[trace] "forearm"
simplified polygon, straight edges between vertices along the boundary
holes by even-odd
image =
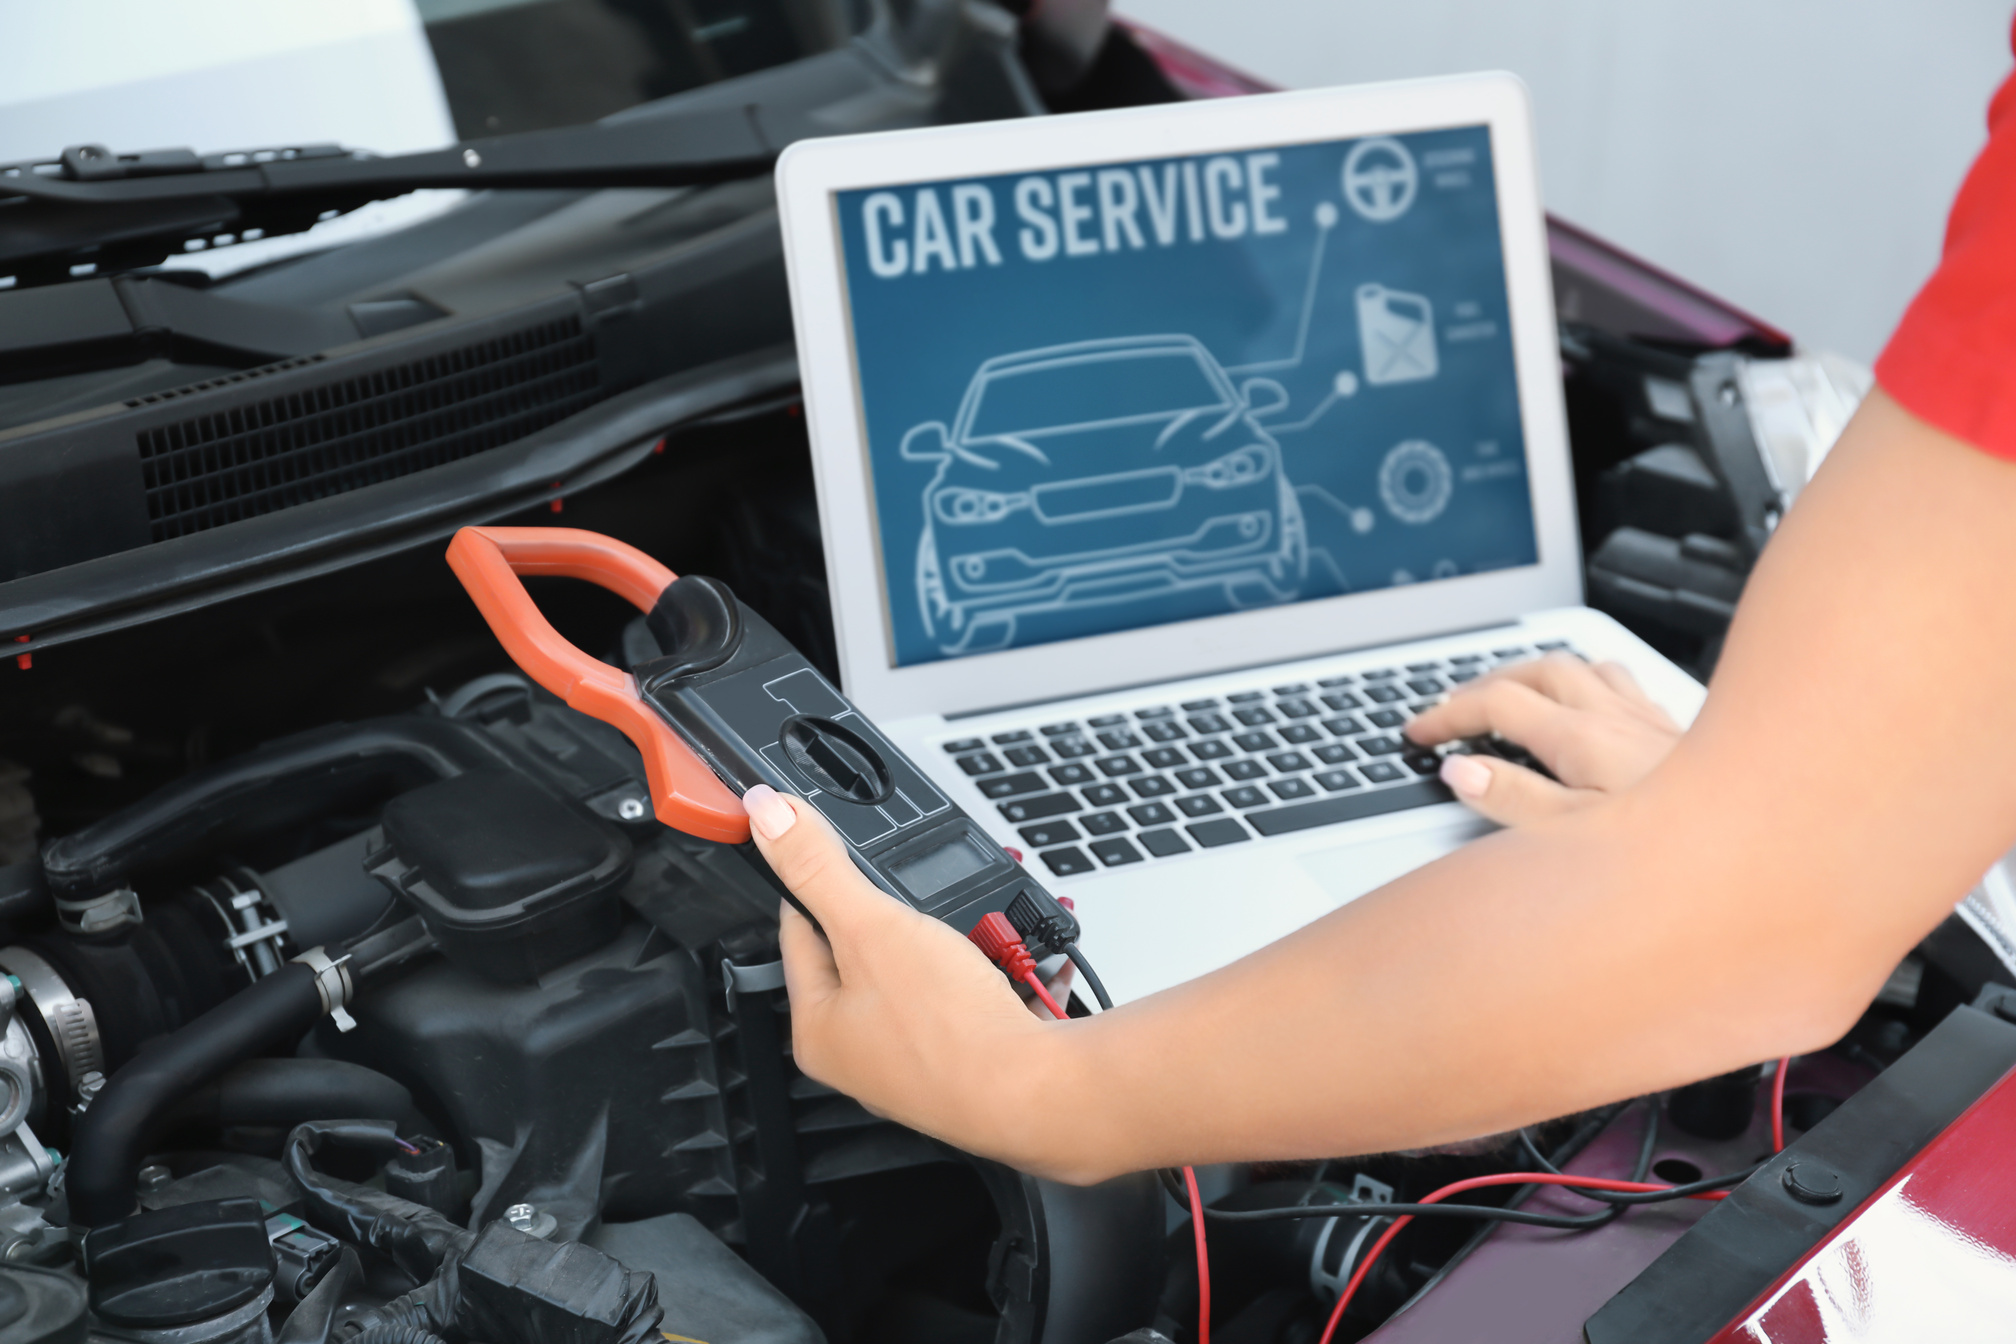
[[[2016,702],[1986,669],[2007,667],[2016,651],[2016,615],[2001,591],[2016,566],[2016,471],[1911,421],[1879,394],[1785,528],[1751,585],[1703,718],[1664,765],[1639,784],[1594,807],[1471,845],[1219,973],[1103,1018],[1059,1045],[1080,1123],[1075,1145],[1088,1173],[1166,1162],[1371,1151],[1471,1137],[1830,1042],[1845,1030],[1894,964],[2006,846],[2016,798],[2004,763],[2016,748]]]

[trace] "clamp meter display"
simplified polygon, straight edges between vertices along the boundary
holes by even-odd
[[[716,579],[677,575],[636,549],[611,538],[573,528],[462,528],[449,548],[448,561],[513,659],[529,676],[573,707],[622,729],[642,753],[658,820],[701,838],[742,845],[750,839],[740,794],[758,783],[803,797],[834,827],[859,868],[882,889],[967,934],[990,912],[1003,912],[1023,936],[1057,950],[1077,937],[1076,920],[957,805],[948,798],[780,634]],[[533,604],[519,577],[526,574],[561,575],[598,583],[641,609],[662,654],[626,673],[590,657],[560,637]]]

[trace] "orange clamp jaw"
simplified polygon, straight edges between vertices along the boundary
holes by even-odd
[[[648,613],[677,575],[645,553],[612,538],[580,529],[467,527],[457,532],[446,553],[450,565],[513,661],[536,682],[572,707],[621,730],[641,752],[657,817],[663,824],[704,839],[737,845],[749,841],[748,817],[739,799],[640,695],[633,676],[584,653],[553,629],[523,587],[522,575],[564,576],[594,582]]]

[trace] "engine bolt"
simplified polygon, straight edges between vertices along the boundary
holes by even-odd
[[[504,1212],[504,1221],[519,1231],[531,1236],[544,1239],[551,1236],[557,1228],[557,1220],[552,1214],[541,1212],[534,1204],[520,1203],[509,1206]]]
[[[635,821],[643,819],[647,814],[647,808],[644,800],[637,798],[624,798],[617,806],[617,813],[619,818],[626,821]]]

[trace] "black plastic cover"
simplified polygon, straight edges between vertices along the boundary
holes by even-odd
[[[59,1273],[23,1267],[10,1266],[0,1270],[0,1344],[84,1344],[86,1337],[86,1303],[83,1287],[74,1279]]]
[[[403,795],[387,805],[382,818],[386,847],[366,857],[370,871],[413,905],[449,960],[501,983],[532,983],[547,971],[602,947],[617,934],[622,920],[617,890],[631,869],[631,846],[621,834],[590,819],[539,787],[517,776],[483,772],[444,780]]]
[[[460,1264],[455,1324],[463,1337],[499,1344],[641,1344],[659,1339],[658,1326],[663,1316],[652,1274],[630,1270],[601,1252],[580,1243],[555,1243],[533,1237],[500,1221],[487,1225]]]
[[[249,1303],[270,1286],[275,1270],[264,1213],[256,1199],[235,1198],[182,1205],[140,1214],[92,1230],[85,1238],[83,1250],[91,1310],[108,1323],[134,1328],[165,1328],[211,1319]]]

